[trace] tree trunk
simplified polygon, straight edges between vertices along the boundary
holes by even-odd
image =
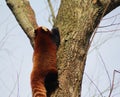
[[[59,88],[53,93],[51,97],[80,97],[81,95],[81,89],[82,81],[85,65],[87,53],[90,46],[91,41],[90,41],[92,34],[95,34],[95,29],[98,25],[103,16],[110,12],[111,11],[115,8],[120,5],[120,0],[61,0],[61,5],[58,13],[57,18],[55,22],[55,26],[59,27],[60,31],[61,39],[61,44],[57,54],[58,58],[59,81]],[[9,6],[15,15],[18,21],[19,22],[19,18],[16,16],[23,17],[15,11],[20,8],[18,7],[14,7],[15,5],[14,3],[10,6],[11,2],[16,0],[7,0]],[[34,41],[32,37],[27,30],[24,30],[27,34],[31,38],[29,38],[32,42],[30,43],[34,43]],[[26,25],[22,25],[21,23],[18,23],[22,26],[23,30]],[[15,2],[19,4],[20,2]],[[32,24],[33,28],[36,28],[33,26]],[[27,25],[30,26],[31,28],[31,25]],[[27,0],[22,0],[25,1]],[[31,17],[26,17],[29,18]]]
[[[95,29],[98,25],[103,16],[115,8],[119,5],[120,5],[120,1],[118,0],[110,2],[109,0],[101,0],[101,2],[98,0],[62,0],[61,3],[61,4],[57,17],[57,19],[55,24],[58,28],[59,26],[61,37],[61,45],[57,54],[58,56],[58,60],[59,80],[59,87],[56,91],[52,96],[53,97],[81,97],[81,91],[82,81],[85,65],[87,53],[90,45],[91,41],[90,41],[92,34],[95,34]]]

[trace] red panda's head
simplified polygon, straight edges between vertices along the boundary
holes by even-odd
[[[34,40],[35,42],[34,49],[38,49],[34,51],[39,51],[37,50],[42,51],[46,51],[46,49],[48,53],[48,50],[52,52],[56,52],[57,47],[55,42],[54,39],[54,35],[52,33],[52,31],[51,31],[45,27],[40,27],[36,29],[35,32],[35,36]]]
[[[53,33],[47,28],[43,26],[40,27],[36,29],[35,30],[35,35],[36,37],[38,33],[42,33],[50,35],[51,34]]]

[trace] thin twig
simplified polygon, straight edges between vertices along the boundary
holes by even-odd
[[[53,7],[50,0],[47,0],[48,2],[49,7],[51,12],[53,24],[55,21],[55,16]]]
[[[116,17],[120,15],[120,13],[117,13],[119,14],[106,18],[102,19],[102,20],[106,20]]]
[[[115,30],[111,30],[103,31],[97,31],[97,33],[105,33],[110,32],[119,31],[120,29],[113,29]]]
[[[101,97],[103,97],[102,93],[101,92],[97,86],[87,74],[85,71],[84,73],[88,78],[98,91],[100,93]]]
[[[97,52],[103,64],[107,75],[109,80],[110,86],[111,88],[111,81],[110,76],[105,63],[102,57],[102,56],[98,50],[97,51]]]
[[[115,75],[116,73],[120,73],[120,71],[114,70],[113,74],[112,85],[110,89],[110,92],[108,97],[110,97],[114,88],[114,83]]]
[[[120,23],[114,23],[116,24],[111,24],[103,26],[99,26],[98,28],[103,28],[112,26],[119,25],[120,25]]]

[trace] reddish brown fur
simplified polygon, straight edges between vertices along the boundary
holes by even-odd
[[[45,81],[44,83],[46,75],[50,72],[57,73],[56,62],[56,53],[57,49],[56,45],[51,38],[51,32],[49,30],[45,30],[41,27],[40,27],[34,32],[36,33],[35,42],[34,48],[33,61],[33,69],[31,75],[31,85],[32,89],[33,97],[48,97],[45,95],[47,95],[46,93],[47,91],[45,87]]]

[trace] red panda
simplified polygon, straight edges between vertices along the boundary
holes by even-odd
[[[46,28],[44,27],[40,27],[35,30],[35,37],[34,41],[35,41],[34,47],[33,62],[33,69],[31,75],[31,81],[32,93],[32,97],[50,97],[51,93],[58,87],[58,72],[56,64],[57,57],[56,59],[56,53],[60,43],[60,37],[58,28],[53,28],[52,31],[50,31]]]

